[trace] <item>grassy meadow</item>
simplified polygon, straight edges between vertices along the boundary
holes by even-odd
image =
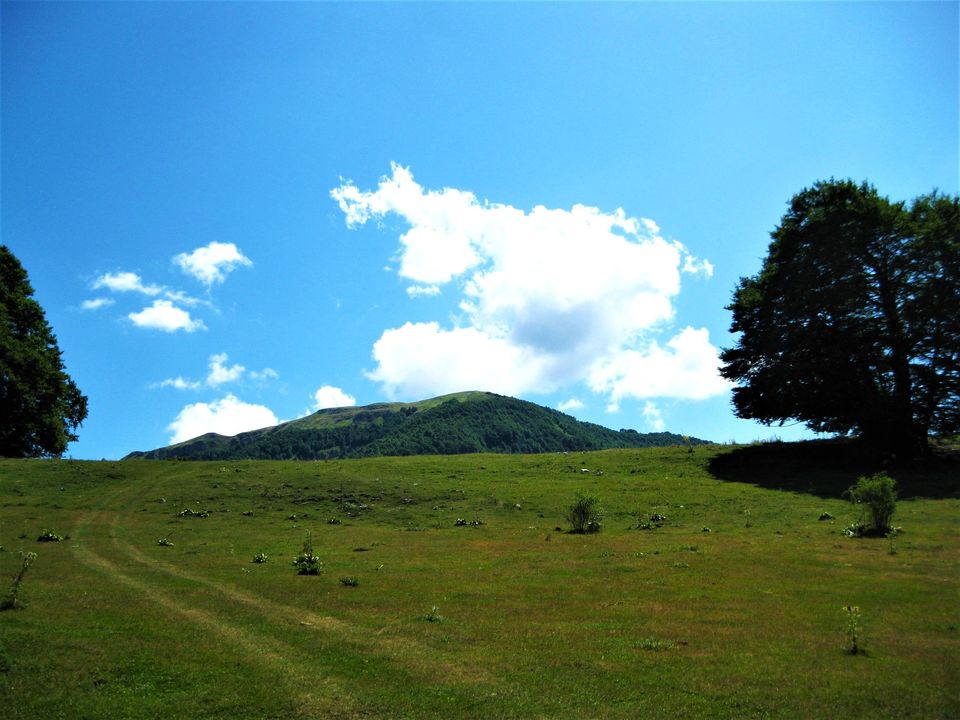
[[[710,446],[522,456],[480,455],[307,462],[0,461],[0,593],[6,594],[20,566],[20,551],[38,554],[19,588],[24,608],[0,612],[0,716],[17,718],[956,718],[960,713],[960,506],[955,462],[904,475],[894,524],[903,528],[894,538],[852,538],[841,533],[860,513],[839,492],[857,479],[858,467],[776,462],[778,456]],[[579,491],[599,497],[606,514],[601,533],[570,535],[564,515]],[[309,536],[324,565],[320,576],[298,576],[291,562]],[[848,604],[861,608],[860,655],[847,653]],[[37,542],[45,529],[67,537],[61,542]],[[637,528],[655,514],[664,516],[660,527]]]

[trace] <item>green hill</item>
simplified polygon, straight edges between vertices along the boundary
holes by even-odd
[[[681,444],[707,444],[707,441],[666,432],[644,434],[626,429],[615,431],[599,425],[579,421],[563,413],[525,401],[485,392],[464,392],[412,403],[380,403],[367,406],[325,409],[303,418],[230,437],[211,433],[174,445],[145,452],[133,452],[124,459],[182,459],[205,460],[252,459],[322,459],[439,454],[444,455],[484,452],[503,453],[532,453],[665,446]]]

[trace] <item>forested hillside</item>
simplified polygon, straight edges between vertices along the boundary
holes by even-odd
[[[666,432],[645,434],[626,429],[616,431],[594,424],[579,421],[563,413],[528,402],[490,393],[472,392],[447,396],[417,403],[387,403],[358,408],[322,410],[311,416],[272,427],[227,437],[211,433],[180,444],[145,452],[130,453],[129,459],[164,459],[177,458],[203,460],[249,459],[327,459],[389,455],[393,456],[484,452],[507,453],[533,453],[661,446],[680,444],[703,444],[707,441]]]

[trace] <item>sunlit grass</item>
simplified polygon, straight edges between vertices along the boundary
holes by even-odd
[[[958,715],[960,502],[955,498],[901,500],[892,523],[904,528],[891,555],[887,539],[843,537],[840,531],[860,514],[842,498],[770,489],[774,483],[718,481],[707,468],[718,448],[670,448],[563,455],[390,458],[335,462],[0,462],[0,568],[5,582],[17,572],[20,550],[39,554],[19,593],[27,608],[0,613],[1,706],[8,717],[518,717],[949,717]],[[578,493],[598,497],[606,512],[601,533],[572,535],[565,517]],[[319,576],[298,576],[292,563],[308,535],[324,566]],[[860,656],[847,653],[847,605],[861,608]],[[36,538],[46,528],[68,537],[63,542],[38,544]],[[637,529],[654,512],[665,518],[660,527]]]

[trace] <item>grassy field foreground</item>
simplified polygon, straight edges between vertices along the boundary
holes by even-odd
[[[154,462],[0,461],[0,593],[6,593],[20,565],[19,551],[38,553],[20,588],[26,609],[0,612],[0,713],[6,718],[435,718],[472,717],[948,718],[960,716],[960,504],[949,475],[937,491],[901,501],[893,522],[904,530],[894,538],[849,538],[841,533],[860,513],[828,488],[852,483],[857,473],[780,480],[775,463],[739,482],[710,473],[710,459],[731,449],[704,447],[539,455],[390,458],[334,462]],[[564,513],[580,491],[598,496],[606,512],[602,533],[568,535]],[[319,576],[297,576],[291,563],[309,533],[325,568]],[[861,607],[863,655],[847,654],[846,605]],[[36,542],[44,529],[69,537],[60,542]],[[660,528],[638,529],[654,513],[665,517]]]

